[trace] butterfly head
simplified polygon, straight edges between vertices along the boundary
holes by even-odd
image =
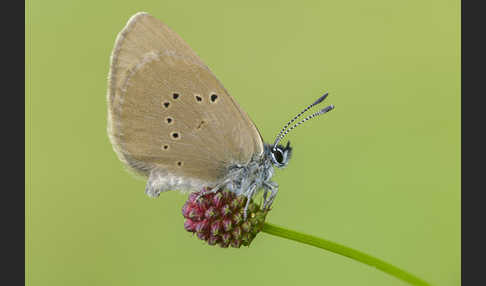
[[[271,157],[273,165],[279,168],[281,168],[285,167],[288,163],[291,157],[292,153],[292,147],[290,147],[290,142],[287,142],[287,144],[284,148],[284,146],[279,144],[280,145],[274,146],[271,150]]]

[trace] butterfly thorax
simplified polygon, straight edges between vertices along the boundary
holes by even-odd
[[[278,186],[276,183],[271,181],[274,171],[271,156],[271,149],[270,145],[265,145],[263,154],[253,156],[249,163],[242,165],[237,164],[230,166],[228,174],[224,181],[227,182],[226,189],[238,195],[243,195],[249,197],[249,198],[258,193],[262,188],[269,190]]]

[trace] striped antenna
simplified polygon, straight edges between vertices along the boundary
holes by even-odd
[[[306,121],[315,117],[326,113],[334,109],[334,105],[331,105],[324,108],[319,111],[312,114],[308,116],[299,122],[292,126],[288,129],[278,138],[277,139],[274,145],[274,149],[275,149],[278,143],[293,129]]]
[[[325,93],[313,103],[307,107],[297,115],[285,125],[277,136],[274,145],[274,150],[276,147],[278,142],[282,139],[281,136],[282,134],[288,126],[292,123],[308,110],[314,106],[320,103],[328,96],[328,92]]]

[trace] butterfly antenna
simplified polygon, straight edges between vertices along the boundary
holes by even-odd
[[[311,119],[315,117],[326,113],[334,109],[334,105],[330,105],[322,109],[321,110],[310,115],[305,118],[292,126],[283,133],[276,141],[274,145],[274,148],[291,130],[310,119]]]
[[[314,106],[320,103],[328,96],[328,92],[325,93],[313,103],[307,107],[297,115],[285,125],[277,136],[274,145],[273,144],[274,148],[275,149],[277,145],[283,138],[288,132],[287,132],[283,135],[282,136],[283,133],[287,128],[292,123],[308,110]],[[297,125],[300,124],[299,122]],[[318,115],[313,115],[316,116]]]

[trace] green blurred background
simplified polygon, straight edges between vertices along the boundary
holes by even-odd
[[[275,175],[281,189],[267,221],[335,241],[369,253],[407,270],[436,285],[460,285],[460,1],[383,1],[293,1],[287,4],[280,1],[168,1],[71,1],[34,0],[26,2],[26,167],[26,249],[28,285],[307,285],[406,285],[400,281],[377,270],[344,257],[261,233],[249,248],[223,249],[206,245],[184,230],[181,209],[186,197],[176,192],[165,193],[156,201],[144,195],[144,182],[130,175],[118,160],[106,135],[106,98],[109,58],[117,34],[135,12],[146,11],[165,22],[188,42],[252,118],[266,140],[271,141],[286,121],[326,91],[330,92],[327,102],[337,106],[333,112],[298,129],[289,136],[295,150],[290,166]]]

